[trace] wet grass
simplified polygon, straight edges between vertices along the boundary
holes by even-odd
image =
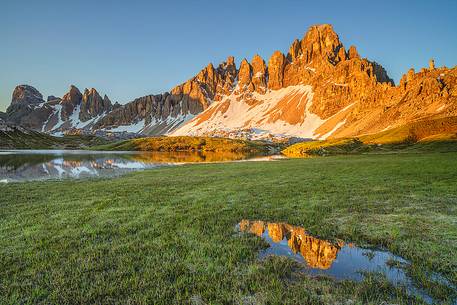
[[[0,185],[0,304],[74,303],[127,304],[359,304],[421,304],[421,300],[409,298],[402,288],[392,287],[387,280],[373,273],[360,283],[345,281],[337,282],[325,277],[310,277],[300,271],[300,266],[288,259],[277,257],[257,260],[258,252],[266,243],[254,236],[237,234],[233,227],[242,219],[258,219],[288,223],[305,227],[312,234],[325,239],[340,238],[362,246],[383,247],[411,261],[410,275],[442,304],[448,304],[453,293],[432,279],[429,274],[433,271],[443,273],[453,284],[457,281],[457,153],[424,154],[364,155],[258,162],[189,165],[145,171],[114,179],[36,182]]]

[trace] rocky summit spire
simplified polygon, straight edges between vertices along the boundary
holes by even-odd
[[[62,102],[67,104],[71,104],[74,106],[80,104],[82,97],[82,95],[80,91],[76,86],[72,85],[71,84],[69,90],[62,98]]]
[[[94,117],[96,117],[110,110],[112,106],[110,101],[106,95],[103,99],[99,94],[95,88],[85,89],[82,99],[80,111],[79,116],[80,120],[84,122]]]
[[[64,121],[69,119],[69,118],[78,105],[80,105],[82,100],[82,94],[79,89],[75,86],[71,85],[68,92],[62,97],[61,106],[62,104],[62,109],[60,113],[60,119]]]
[[[300,44],[300,50],[297,51],[305,57],[305,62],[310,63],[314,61],[329,60],[334,63],[336,63],[338,58],[338,53],[342,45],[337,34],[336,34],[331,25],[327,24],[320,25],[311,26],[305,35]]]
[[[268,64],[268,73],[269,77],[268,82],[268,88],[274,90],[282,88],[283,84],[284,68],[286,63],[286,59],[284,55],[279,51],[275,51],[271,57]]]
[[[252,83],[255,91],[262,94],[266,92],[267,86],[267,78],[268,80],[267,68],[265,62],[262,57],[257,54],[256,54],[251,61],[252,71]]]
[[[353,45],[351,45],[348,51],[348,57],[349,59],[360,58],[360,55],[359,55],[357,50],[355,46]]]
[[[238,86],[241,91],[250,90],[254,89],[253,88],[251,84],[252,78],[252,68],[248,61],[245,59],[243,59],[240,64],[238,75]]]

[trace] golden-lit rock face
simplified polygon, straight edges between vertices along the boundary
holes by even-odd
[[[330,24],[311,26],[302,39],[293,41],[286,56],[276,50],[269,59],[266,67],[263,58],[257,55],[250,62],[243,60],[238,71],[233,66],[229,74],[238,80],[237,85],[230,78],[219,76],[215,77],[217,90],[213,90],[213,83],[207,91],[209,99],[216,102],[223,99],[223,103],[214,106],[197,116],[195,123],[191,122],[182,129],[195,135],[219,134],[214,129],[219,128],[219,133],[231,128],[246,129],[253,128],[269,130],[273,133],[285,133],[294,136],[320,138],[334,138],[351,137],[376,133],[422,120],[445,118],[457,116],[457,68],[436,67],[433,60],[417,74],[412,68],[396,86],[382,66],[361,56],[355,46],[345,48]],[[290,95],[273,94],[275,92],[296,86],[310,86],[312,94],[292,90]],[[237,123],[246,111],[252,111],[258,113],[257,117],[246,116],[244,123]],[[216,74],[226,73],[226,68],[221,68]],[[281,123],[285,126],[296,126],[296,128],[280,128]],[[234,89],[232,92],[220,88],[230,88],[231,84]],[[310,113],[316,115],[320,121],[312,117]],[[457,131],[457,126],[453,126],[453,132]],[[309,128],[310,133],[302,132]],[[224,62],[223,67],[230,66]],[[263,112],[264,108],[271,111]]]
[[[268,71],[269,75],[268,84],[268,88],[275,90],[279,89],[283,87],[284,69],[286,60],[284,55],[279,51],[275,51],[271,57],[268,64]]]
[[[291,250],[295,253],[300,253],[310,267],[321,269],[329,269],[336,258],[339,250],[344,244],[341,240],[338,244],[334,244],[328,241],[316,238],[307,234],[304,228],[283,223],[271,223],[259,221],[242,220],[239,225],[240,231],[254,234],[261,237],[267,229],[268,231],[268,236],[276,243],[286,239]]]

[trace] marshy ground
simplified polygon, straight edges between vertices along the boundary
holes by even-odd
[[[272,256],[259,260],[258,253],[269,244],[253,234],[238,234],[233,227],[243,219],[260,219],[271,222],[283,222],[303,227],[312,235],[324,239],[339,239],[359,245],[385,249],[410,261],[411,265],[406,272],[440,304],[451,304],[455,292],[432,279],[429,272],[440,272],[455,285],[457,279],[457,153],[435,153],[401,154],[343,156],[275,161],[214,164],[195,164],[143,171],[112,179],[73,180],[0,184],[0,304],[74,303],[171,304],[378,304],[421,304],[421,300],[409,297],[401,287],[393,287],[384,277],[369,273],[362,282],[336,281],[329,277],[310,276],[300,271],[301,265],[288,258]]]

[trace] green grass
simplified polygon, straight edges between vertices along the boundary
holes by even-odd
[[[408,123],[398,127],[393,128],[373,134],[359,136],[360,140],[367,144],[385,144],[412,143],[432,137],[441,137],[443,139],[456,139],[457,133],[457,117],[452,116],[450,117],[426,119]]]
[[[303,142],[292,145],[284,149],[282,153],[289,157],[308,157],[319,156],[342,155],[373,154],[386,154],[409,153],[442,152],[457,152],[457,139],[447,136],[442,138],[438,137],[428,138],[415,142],[406,141],[404,142],[384,144],[378,143],[367,143],[361,138],[352,138],[332,139],[328,140]]]
[[[26,133],[17,130],[9,132],[0,131],[0,149],[73,149],[86,148],[92,146],[106,144],[108,141],[95,136],[81,135],[70,135],[62,137],[56,137],[43,133],[30,130]]]
[[[272,145],[256,141],[252,141],[224,138],[200,137],[182,136],[170,137],[165,136],[161,137],[149,137],[127,140],[109,144],[92,147],[95,150],[107,150],[140,151],[191,151],[214,152],[266,152],[273,147]]]
[[[445,305],[452,292],[429,280],[425,272],[431,270],[440,272],[457,284],[457,153],[435,154],[360,155],[262,162],[188,165],[145,171],[114,179],[36,182],[0,185],[0,303],[7,304],[152,304],[422,304],[418,299],[409,299],[402,289],[396,289],[374,273],[361,283],[310,277],[301,272],[299,266],[286,258],[274,257],[259,262],[256,255],[266,244],[256,236],[236,234],[233,226],[242,219],[256,219],[289,223],[305,227],[309,232],[323,238],[339,238],[362,245],[386,248],[412,261],[411,275]]]

